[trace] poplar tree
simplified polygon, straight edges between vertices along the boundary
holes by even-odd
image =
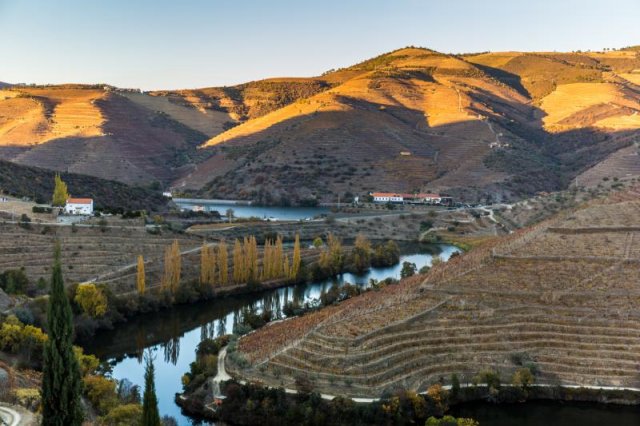
[[[201,286],[211,285],[211,286],[215,285],[216,281],[216,257],[214,249],[203,242],[203,246],[201,250],[200,280]]]
[[[141,426],[160,426],[161,422],[158,407],[158,402],[156,394],[154,376],[155,372],[152,355],[149,351],[145,357],[145,388],[143,398],[143,409]]]
[[[262,271],[262,276],[263,280],[267,280],[271,279],[271,263],[272,249],[271,240],[266,240],[264,246],[263,252]]]
[[[177,290],[180,283],[181,275],[181,256],[179,244],[177,238],[172,245],[172,261],[173,265],[172,272],[173,270],[172,281],[172,292],[175,294]]]
[[[145,294],[146,287],[145,280],[145,270],[144,259],[142,255],[139,255],[137,261],[137,267],[136,286],[138,294],[143,295]]]
[[[60,256],[60,245],[56,243],[50,293],[47,316],[47,325],[48,339],[45,345],[44,354],[44,365],[42,381],[42,393],[43,419],[42,424],[46,426],[81,426],[84,417],[81,403],[82,385],[79,364],[74,354],[72,342],[73,338],[72,310],[64,288]]]
[[[290,278],[297,279],[299,274],[301,261],[300,241],[299,234],[296,234],[295,239],[294,245],[292,262],[290,270]]]
[[[69,197],[68,190],[66,183],[62,180],[59,174],[56,174],[54,180],[54,190],[52,198],[52,205],[54,206],[61,207],[65,206],[66,202]]]
[[[244,273],[243,268],[244,270],[244,259],[242,246],[239,240],[237,238],[234,243],[233,256],[233,279],[236,284],[243,282]]]
[[[278,236],[276,240],[275,251],[273,262],[273,272],[274,278],[281,278],[283,271],[283,255],[284,251],[283,246],[283,241],[281,236]]]
[[[175,294],[179,286],[181,274],[181,256],[179,244],[175,239],[173,243],[165,248],[164,265],[164,273],[162,279],[161,286],[163,290],[169,291],[173,294]]]
[[[228,282],[228,251],[226,242],[223,239],[218,246],[218,255],[217,259],[219,275],[219,281],[221,285],[226,285]]]
[[[211,271],[211,267],[210,263],[211,259],[210,252],[210,247],[204,241],[201,249],[200,264],[200,283],[203,288],[206,285],[211,284],[211,279],[210,275]]]
[[[283,271],[283,275],[286,279],[287,278],[291,277],[291,270],[288,256],[286,254],[284,257]]]
[[[246,275],[248,281],[257,281],[259,277],[258,264],[257,241],[253,235],[245,240],[245,251]]]

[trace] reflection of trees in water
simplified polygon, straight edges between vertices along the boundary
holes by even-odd
[[[278,293],[274,292],[265,295],[262,300],[262,309],[268,311],[272,312],[274,315],[278,316],[280,312],[280,299]]]
[[[167,325],[169,330],[170,339],[165,342],[162,346],[164,351],[164,357],[166,363],[170,362],[175,365],[177,361],[179,355],[180,341],[182,336],[180,327],[181,323],[179,315],[172,315],[169,320]]]
[[[234,310],[232,320],[232,330],[234,330],[237,328],[239,320],[240,314],[239,310]]]
[[[201,331],[200,335],[200,339],[201,341],[207,339],[213,339],[215,336],[216,327],[216,323],[217,322],[213,321],[212,322],[206,323],[202,325],[200,329]]]
[[[296,305],[302,305],[304,301],[305,287],[306,286],[297,286],[292,289],[292,295],[293,303]]]
[[[222,336],[226,334],[226,328],[227,316],[224,316],[220,318],[218,322],[218,330],[217,334],[218,336]]]
[[[180,336],[172,338],[166,342],[161,345],[164,351],[164,357],[165,363],[171,363],[176,366],[179,355],[180,345]]]
[[[144,351],[147,346],[145,328],[141,327],[136,330],[135,340],[136,342],[136,355],[139,363],[141,363],[143,359],[143,355]]]

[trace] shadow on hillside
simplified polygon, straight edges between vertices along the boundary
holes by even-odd
[[[299,192],[326,194],[333,199],[332,191],[413,191],[428,188],[429,183],[452,172],[471,156],[482,155],[484,165],[494,171],[507,173],[511,177],[503,182],[480,184],[482,170],[468,170],[468,185],[445,190],[455,196],[465,194],[466,201],[472,201],[473,193],[504,192],[505,196],[528,196],[540,191],[555,191],[565,188],[575,176],[601,161],[610,154],[630,144],[637,131],[607,132],[594,128],[581,129],[555,133],[546,132],[542,124],[543,111],[532,105],[513,102],[477,88],[471,94],[472,104],[470,110],[485,119],[464,121],[429,127],[423,111],[400,106],[372,102],[346,96],[335,97],[343,110],[319,111],[295,116],[252,134],[235,138],[215,147],[235,162],[235,170],[219,175],[202,189],[211,196],[254,198],[263,191],[285,191],[295,198]],[[504,146],[489,150],[487,136],[480,140],[474,135],[481,130],[486,135],[487,125]],[[494,110],[489,114],[483,105],[490,105]],[[342,173],[348,168],[357,169],[351,173]],[[359,167],[368,168],[369,172],[360,172]]]
[[[490,76],[512,88],[527,98],[531,99],[531,96],[521,82],[521,77],[517,75],[504,70],[476,63],[473,63],[473,65]]]

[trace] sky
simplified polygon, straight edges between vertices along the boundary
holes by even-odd
[[[409,45],[421,46],[448,53],[515,50],[526,51],[554,51],[596,50],[640,44],[640,0],[272,0],[0,0],[0,81],[15,83],[103,83],[146,90],[190,88],[230,85],[270,77],[318,75],[329,69],[348,66],[379,54]]]

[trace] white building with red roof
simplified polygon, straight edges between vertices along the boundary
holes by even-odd
[[[445,196],[439,194],[419,193],[407,194],[409,193],[392,193],[374,192],[370,194],[372,197],[374,202],[379,203],[397,203],[420,204],[443,205],[451,205],[452,201],[451,197]]]
[[[64,212],[67,214],[82,215],[92,215],[94,207],[93,199],[89,198],[69,198],[66,203]]]

